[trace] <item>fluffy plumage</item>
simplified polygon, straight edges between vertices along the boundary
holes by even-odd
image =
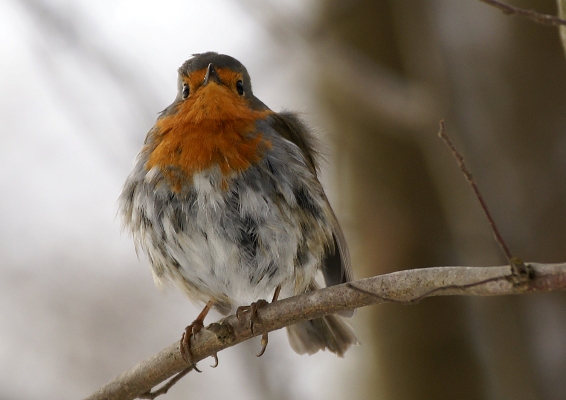
[[[174,102],[163,111],[148,134],[133,171],[127,179],[119,203],[124,225],[132,234],[137,247],[147,253],[156,283],[171,281],[196,302],[214,301],[216,307],[224,312],[272,295],[276,287],[281,286],[283,298],[315,289],[316,272],[321,269],[328,285],[350,281],[352,276],[347,248],[343,235],[317,176],[317,161],[313,135],[293,113],[274,113],[253,95],[249,76],[243,65],[231,57],[214,53],[203,53],[189,59],[179,70],[179,92]],[[357,342],[352,330],[336,315],[289,327],[289,337],[292,347],[299,353],[311,353],[327,348],[341,356],[350,345]]]

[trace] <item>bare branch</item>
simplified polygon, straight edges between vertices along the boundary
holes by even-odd
[[[510,264],[513,265],[513,256],[499,231],[499,230],[476,183],[471,173],[466,166],[462,155],[458,151],[453,144],[445,129],[444,119],[440,121],[439,136],[449,148],[456,160],[460,169],[473,190],[477,199],[480,204],[485,216],[489,223],[495,238],[497,242],[500,246]]]
[[[444,142],[451,151],[466,179],[471,186],[478,201],[491,228],[496,241],[501,248],[510,264],[513,273],[517,279],[528,279],[530,272],[528,267],[526,266],[521,258],[513,256],[501,234],[478,187],[471,173],[465,164],[463,157],[455,147],[446,131],[443,118],[439,123],[440,127],[438,135]]]
[[[159,396],[167,393],[169,389],[177,383],[181,379],[194,368],[191,366],[178,373],[159,389],[152,392],[151,389],[139,396],[137,396],[141,399],[154,399]],[[215,354],[214,356],[216,360],[216,365],[211,367],[215,368],[219,362]]]
[[[257,314],[262,324],[256,323],[254,330],[255,336],[260,335],[264,332],[276,330],[295,323],[350,309],[387,302],[402,303],[413,303],[427,297],[436,296],[459,295],[489,296],[566,290],[566,263],[558,264],[529,263],[530,279],[517,281],[509,266],[487,267],[439,267],[400,271],[327,288],[275,302],[260,309]],[[187,369],[188,365],[181,356],[178,341],[155,355],[140,363],[129,371],[125,372],[87,398],[89,400],[125,400],[148,394],[152,388],[176,374]],[[240,321],[233,315],[210,325],[199,332],[191,349],[196,361],[213,356],[218,352],[253,337],[249,327],[249,322],[246,317]]]
[[[532,10],[528,10],[508,5],[499,1],[495,0],[479,0],[485,3],[501,10],[504,14],[509,15],[518,15],[532,20],[536,22],[544,25],[553,26],[566,26],[566,20],[557,17],[552,15],[544,14],[536,12]]]

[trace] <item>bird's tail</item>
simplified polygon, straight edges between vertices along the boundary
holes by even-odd
[[[341,317],[337,315],[328,315],[314,320],[304,321],[287,327],[287,331],[289,342],[293,350],[299,354],[314,354],[320,350],[329,350],[341,358],[350,346],[359,344],[352,327]]]

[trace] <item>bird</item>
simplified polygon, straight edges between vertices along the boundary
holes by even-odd
[[[322,280],[329,286],[351,281],[353,277],[347,244],[335,214],[319,180],[319,156],[317,138],[297,114],[288,111],[274,112],[253,95],[250,77],[245,67],[233,57],[215,52],[194,54],[178,70],[177,95],[173,103],[163,110],[148,133],[121,192],[118,203],[124,228],[132,235],[137,250],[146,253],[156,285],[173,283],[193,302],[205,305],[199,316],[186,329],[181,340],[182,356],[195,367],[190,350],[190,340],[203,326],[203,322],[210,309],[214,308],[225,315],[234,310],[255,312],[273,294],[273,300],[317,290]],[[353,328],[342,318],[352,316],[353,310],[291,325],[287,329],[289,342],[295,353],[312,355],[320,350],[328,350],[342,357],[349,347],[358,344]],[[267,344],[267,333],[262,336],[262,354]]]

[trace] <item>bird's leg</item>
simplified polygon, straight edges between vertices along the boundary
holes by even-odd
[[[254,323],[259,320],[258,315],[258,310],[262,307],[269,303],[265,299],[261,299],[248,306],[237,307],[236,316],[241,322],[242,318],[242,313],[250,311],[250,328],[253,335],[254,329]],[[262,347],[261,351],[257,355],[258,357],[262,356],[266,349],[268,342],[268,333],[266,332],[262,334],[261,343]],[[281,285],[278,285],[275,290],[272,300],[272,303],[277,300],[281,290]]]
[[[197,367],[192,354],[191,349],[191,338],[199,332],[204,326],[203,322],[208,313],[214,304],[214,301],[210,300],[205,306],[201,312],[197,317],[190,325],[186,327],[184,332],[180,341],[180,351],[183,358],[186,361],[193,367],[196,372],[201,372]]]

